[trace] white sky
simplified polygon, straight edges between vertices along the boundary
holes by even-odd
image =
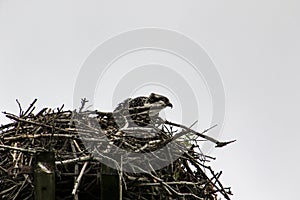
[[[273,199],[293,199],[299,195],[298,182],[300,178],[299,167],[299,146],[300,137],[298,124],[300,109],[299,79],[300,25],[299,1],[293,0],[280,1],[276,0],[228,1],[180,1],[176,0],[150,1],[133,0],[129,1],[86,1],[70,0],[60,1],[54,0],[45,2],[36,0],[22,1],[0,0],[0,111],[18,112],[18,108],[15,99],[19,99],[25,108],[35,97],[39,100],[37,105],[41,108],[46,106],[55,107],[65,103],[67,108],[72,108],[74,87],[81,65],[95,47],[107,39],[124,31],[144,27],[159,27],[178,31],[190,37],[204,47],[215,64],[223,80],[226,96],[226,118],[221,140],[235,139],[239,141],[223,149],[218,149],[211,153],[218,158],[213,167],[223,171],[223,185],[232,186],[234,200]],[[0,123],[6,123],[4,116],[0,115]],[[103,109],[110,109],[107,104]]]

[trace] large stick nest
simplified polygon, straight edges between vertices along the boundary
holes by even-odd
[[[161,149],[171,142],[178,147],[176,151],[162,151],[159,160],[169,161],[172,156],[177,156],[172,162],[160,169],[150,160],[135,159],[131,157],[129,159],[123,158],[121,166],[117,161],[116,166],[121,174],[123,191],[123,199],[192,199],[215,200],[222,198],[229,200],[231,193],[230,188],[223,187],[219,179],[222,172],[215,173],[208,164],[213,158],[202,154],[199,146],[199,136],[214,143],[217,147],[225,146],[229,142],[220,142],[212,138],[204,136],[204,132],[198,133],[182,125],[167,121],[160,125],[149,129],[138,129],[138,131],[152,136],[146,138],[134,136],[118,129],[112,119],[112,114],[103,112],[83,110],[86,101],[82,101],[82,107],[77,111],[64,111],[63,107],[55,109],[45,108],[34,114],[36,99],[25,111],[20,107],[20,113],[16,115],[4,112],[5,116],[13,121],[0,127],[0,199],[33,199],[34,193],[33,167],[36,159],[36,155],[40,152],[50,151],[55,153],[56,199],[72,199],[77,196],[81,199],[99,199],[100,194],[99,177],[103,161],[107,158],[107,153],[113,154],[111,146],[115,146],[127,152],[144,153],[151,153]],[[146,170],[142,166],[148,167],[156,170]],[[82,177],[78,177],[81,171],[85,172]],[[123,170],[122,164],[129,170]],[[74,184],[79,178],[80,184]]]

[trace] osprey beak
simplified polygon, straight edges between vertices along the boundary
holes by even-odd
[[[173,105],[170,103],[169,102],[166,106],[173,108]]]

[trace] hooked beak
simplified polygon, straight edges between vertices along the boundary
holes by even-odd
[[[166,104],[166,106],[173,108],[173,105],[171,103],[167,103],[169,104]]]

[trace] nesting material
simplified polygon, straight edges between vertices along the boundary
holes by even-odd
[[[11,119],[11,123],[1,125],[0,130],[0,199],[33,199],[35,187],[33,174],[35,169],[37,155],[41,152],[54,152],[55,158],[55,185],[56,199],[98,199],[101,195],[101,179],[102,163],[109,164],[109,160],[114,163],[120,178],[121,191],[122,199],[163,199],[201,199],[205,200],[230,199],[231,192],[229,188],[222,185],[220,181],[221,172],[215,173],[209,164],[214,158],[202,154],[199,145],[199,139],[203,142],[214,142],[218,148],[233,142],[221,142],[204,134],[207,130],[201,133],[197,132],[186,126],[167,121],[156,126],[122,130],[118,129],[118,125],[115,121],[112,113],[85,110],[86,99],[82,101],[82,107],[74,111],[64,110],[63,107],[55,109],[45,108],[35,113],[35,99],[32,104],[24,111],[19,104],[20,110],[19,115],[3,112],[7,118]],[[150,137],[134,137],[137,131],[142,135],[147,135]],[[153,155],[142,160],[140,156],[144,154]],[[159,163],[168,162],[163,168],[159,168]],[[116,161],[108,155],[116,155]],[[41,169],[48,171],[47,166],[42,166]],[[161,162],[156,162],[155,159],[161,159]],[[115,147],[121,151],[115,152]],[[127,152],[125,157],[121,152]],[[171,144],[170,148],[164,148]],[[165,151],[159,151],[162,149],[168,149]]]

